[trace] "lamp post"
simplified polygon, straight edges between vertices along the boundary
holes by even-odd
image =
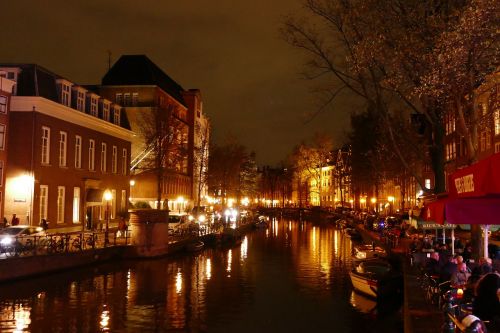
[[[376,212],[377,212],[376,206],[377,200],[375,197],[372,197],[371,200],[370,200],[373,205],[375,213]]]
[[[108,190],[107,189],[104,193],[104,198],[106,202],[106,217],[105,236],[105,246],[108,246],[109,242],[109,228],[110,212],[110,208],[109,206],[112,199],[112,193]]]

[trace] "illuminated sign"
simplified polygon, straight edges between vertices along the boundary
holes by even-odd
[[[458,194],[466,193],[470,192],[474,192],[474,183],[473,174],[469,174],[455,179],[455,186]]]

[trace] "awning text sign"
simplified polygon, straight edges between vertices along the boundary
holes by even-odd
[[[449,197],[454,198],[479,197],[494,194],[500,194],[500,152],[493,155],[470,166],[456,171],[450,177],[450,184]]]

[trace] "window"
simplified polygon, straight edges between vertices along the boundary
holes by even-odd
[[[62,131],[60,133],[59,152],[59,166],[64,167],[66,166],[67,145],[67,133]]]
[[[126,199],[127,201],[126,194],[126,190],[122,190],[121,192],[121,196],[120,209],[122,212],[126,210]]]
[[[103,103],[103,119],[107,121],[111,120],[110,119],[110,105],[107,103]]]
[[[498,143],[495,143],[495,153],[500,153],[500,142],[496,142]]]
[[[64,223],[64,211],[65,192],[65,187],[63,186],[58,186],[57,205],[57,223]]]
[[[426,189],[430,189],[431,187],[431,180],[429,179],[425,179],[425,187]]]
[[[447,113],[445,116],[445,134],[448,135],[454,132],[456,124],[455,123],[455,115],[451,113]]]
[[[132,93],[132,104],[133,106],[137,106],[138,104],[138,93]]]
[[[40,196],[39,194],[40,200],[40,220],[43,219],[47,219],[48,201],[48,186],[46,185],[40,185]]]
[[[480,151],[482,152],[491,148],[491,139],[490,132],[489,130],[485,130],[480,133]]]
[[[80,188],[78,187],[74,187],[73,202],[73,223],[80,223]]]
[[[121,105],[122,103],[122,93],[116,93],[115,97],[115,101],[116,103]]]
[[[3,186],[3,181],[4,165],[4,161],[0,160],[0,186]]]
[[[452,160],[456,158],[456,144],[455,142],[451,142],[451,143],[446,144],[445,150],[446,156],[446,161],[448,161]]]
[[[85,93],[82,91],[78,91],[77,94],[77,110],[80,111],[84,112],[85,110]]]
[[[120,125],[120,108],[115,108],[114,110],[113,119],[113,123],[117,125]]]
[[[112,173],[117,173],[117,148],[118,147],[114,146],[112,148]]]
[[[126,93],[124,94],[124,98],[123,105],[125,106],[129,106],[131,104],[130,93]]]
[[[71,95],[70,86],[66,84],[62,84],[61,87],[61,103],[66,106],[70,106],[70,97]]]
[[[50,163],[50,128],[43,126],[42,129],[42,145],[41,150],[42,154],[41,159],[41,163],[46,165]]]
[[[107,145],[106,143],[102,143],[101,146],[101,172],[106,172],[106,165]]]
[[[4,113],[4,115],[7,111],[7,97],[5,96],[0,95],[0,113]]]
[[[495,135],[500,135],[500,110],[496,110],[494,113],[494,131]]]
[[[122,173],[123,175],[127,175],[127,171],[128,167],[127,162],[127,149],[123,149],[122,152]]]
[[[82,144],[82,140],[81,136],[77,136],[79,135],[75,136],[75,168],[81,169],[81,160]]]
[[[98,101],[96,97],[92,96],[91,95],[90,102],[90,114],[93,116],[98,117]]]
[[[94,171],[95,169],[95,141],[91,139],[89,141],[89,170]]]
[[[111,219],[117,218],[116,217],[116,190],[112,189],[114,190],[111,190],[112,194],[111,213]]]
[[[5,139],[6,125],[2,124],[0,124],[0,150],[4,150],[5,146]]]

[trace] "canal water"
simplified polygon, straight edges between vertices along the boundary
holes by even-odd
[[[274,219],[267,229],[257,230],[246,235],[242,243],[231,248],[208,248],[198,252],[163,259],[128,261],[101,265],[19,282],[0,285],[0,332],[288,332],[402,332],[402,323],[399,305],[378,307],[376,302],[352,291],[348,273],[351,268],[351,241],[345,234],[329,225],[321,225],[284,219]]]

